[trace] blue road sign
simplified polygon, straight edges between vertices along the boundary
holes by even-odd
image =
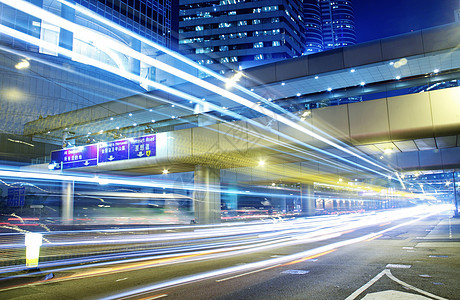
[[[154,135],[150,135],[148,136],[133,138],[129,139],[129,148],[130,146],[129,155],[129,159],[133,159],[138,158],[155,156],[156,154],[156,136]]]
[[[99,144],[99,155],[98,162],[108,162],[128,159],[128,154],[129,148],[127,139],[121,140],[112,142],[102,143]]]

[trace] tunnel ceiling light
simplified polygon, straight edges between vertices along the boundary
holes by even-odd
[[[162,171],[162,174],[168,174],[169,172],[169,170],[165,169]]]
[[[327,91],[330,91],[328,92],[332,91],[332,88],[328,87],[330,88],[327,88]]]
[[[353,73],[357,71],[355,69],[351,69],[350,72]]]
[[[301,93],[297,93],[296,96],[299,97],[301,96]]]
[[[265,165],[265,161],[261,160],[258,162],[259,167],[260,166],[264,166]]]
[[[22,60],[15,65],[15,68],[19,70],[26,69],[30,67],[30,62],[25,59]]]
[[[132,113],[129,113],[130,118],[132,115]]]
[[[385,148],[384,151],[385,154],[389,154],[393,153],[393,148]]]
[[[399,75],[395,77],[396,80],[400,80],[401,79],[401,75],[400,77]]]
[[[284,86],[285,86],[285,82],[282,82],[281,85]]]
[[[439,73],[440,70],[436,68],[437,69],[435,69],[432,71],[436,74]]]
[[[360,85],[363,86],[366,84],[363,80],[361,83],[360,81]]]
[[[316,79],[317,79],[320,77],[318,76],[313,77]]]

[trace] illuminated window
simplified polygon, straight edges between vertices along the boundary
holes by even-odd
[[[260,24],[261,22],[261,20],[259,19],[254,19],[252,22],[253,25]]]
[[[272,11],[276,11],[278,10],[278,6],[274,5],[276,6],[267,6],[263,7],[263,11],[266,12]]]
[[[255,60],[263,60],[263,54],[257,54],[256,56],[255,54],[255,58],[254,56]]]
[[[222,23],[219,23],[219,28],[226,28],[231,27],[231,24],[226,22]]]
[[[260,48],[264,46],[263,43],[264,42],[255,42],[253,47],[256,48]]]
[[[277,47],[275,46],[280,46],[280,44],[281,46],[280,41],[273,41],[272,44],[272,46]]]
[[[196,50],[196,54],[199,54],[208,53],[212,52],[212,48],[210,47],[206,47],[204,48],[197,48]]]
[[[204,27],[202,26],[196,26],[195,29],[195,31],[200,31],[204,30]]]
[[[240,26],[242,26],[247,25],[247,21],[245,20],[240,20],[242,21],[238,21],[237,25]]]
[[[222,58],[220,59],[220,63],[228,63],[229,62],[229,58],[227,57]]]
[[[222,46],[219,46],[219,51],[228,51],[228,46],[226,45]]]

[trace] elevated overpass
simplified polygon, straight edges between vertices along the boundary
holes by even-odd
[[[207,81],[219,88],[221,92],[193,84],[181,85],[176,89],[193,97],[193,101],[160,91],[130,97],[60,115],[53,116],[27,123],[24,133],[41,140],[71,141],[81,146],[85,141],[111,141],[121,136],[128,137],[156,134],[157,144],[155,156],[130,160],[100,163],[96,166],[84,168],[88,172],[119,172],[137,174],[160,174],[165,168],[170,172],[195,171],[196,183],[206,187],[220,183],[217,170],[232,168],[251,175],[251,182],[272,182],[276,181],[299,182],[307,186],[316,181],[335,182],[338,177],[365,177],[375,173],[383,177],[408,170],[439,169],[454,169],[460,166],[460,101],[460,89],[458,85],[460,65],[460,51],[458,47],[460,24],[453,24],[391,38],[294,59],[246,70],[239,86],[227,88],[232,92],[223,92],[223,85],[214,79]],[[198,219],[208,222],[216,219],[220,199],[217,194],[209,191],[195,197],[198,202],[206,203],[206,207],[198,211]],[[305,199],[304,211],[311,210],[312,203]],[[245,105],[235,100],[239,97],[249,100]],[[451,88],[444,88],[446,81],[455,83]],[[305,188],[306,199],[312,193]],[[211,106],[207,109],[203,108],[207,102]]]

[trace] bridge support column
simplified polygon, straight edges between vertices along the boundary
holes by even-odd
[[[306,216],[311,216],[315,215],[316,204],[316,200],[314,196],[314,186],[311,184],[301,184],[301,202],[302,214]]]
[[[63,182],[62,184],[61,207],[61,218],[62,224],[68,224],[68,225],[73,223],[74,198],[74,183],[73,181],[69,181],[67,182]]]
[[[218,169],[202,166],[196,166],[194,174],[194,192],[193,196],[195,221],[199,224],[207,224],[220,223],[221,217],[221,206],[220,183],[220,170]]]

